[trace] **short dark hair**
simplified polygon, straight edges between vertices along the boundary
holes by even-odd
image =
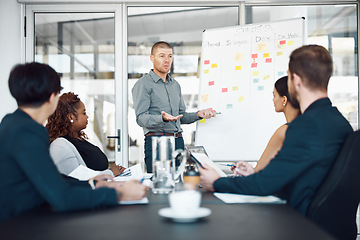
[[[288,76],[285,76],[280,78],[275,82],[274,86],[276,90],[279,94],[281,97],[285,96],[287,97],[287,101],[295,108],[298,109],[300,108],[299,104],[292,101],[289,94],[287,80],[288,82]]]
[[[301,77],[304,83],[304,85],[312,89],[327,90],[329,80],[332,74],[333,66],[332,59],[330,54],[324,47],[317,45],[306,45],[294,50],[290,56],[289,67],[289,71],[291,74],[295,73]]]
[[[154,54],[157,48],[168,48],[172,49],[171,45],[169,43],[162,41],[160,41],[156,43],[152,46],[151,53],[151,55],[155,55]]]
[[[54,93],[60,93],[62,88],[60,84],[60,78],[56,71],[48,65],[40,63],[34,62],[29,63],[19,64],[14,66],[10,73],[8,82],[10,91],[13,97],[16,99],[18,106],[27,106],[36,107],[41,106],[45,102],[49,100],[50,96]]]

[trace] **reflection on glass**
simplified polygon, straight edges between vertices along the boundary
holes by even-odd
[[[64,88],[63,92],[71,91],[79,95],[86,107],[89,118],[89,123],[85,131],[89,137],[89,141],[101,148],[105,153],[110,161],[114,161],[114,140],[111,141],[106,138],[107,135],[114,135],[115,131],[114,81],[114,13],[35,13],[35,60],[50,65],[60,74],[62,85]]]

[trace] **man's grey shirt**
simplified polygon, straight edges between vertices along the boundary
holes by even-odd
[[[150,72],[138,80],[132,89],[132,93],[136,118],[136,120],[139,126],[143,127],[145,135],[149,132],[166,132],[171,133],[182,132],[181,124],[190,124],[200,119],[196,112],[190,113],[185,112],[186,108],[182,95],[179,83],[168,74],[166,82],[165,82],[156,74],[151,69]],[[176,116],[183,114],[182,118],[175,122],[164,122],[160,111],[164,111],[172,116]]]

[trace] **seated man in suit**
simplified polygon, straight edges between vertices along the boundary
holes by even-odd
[[[206,189],[212,191],[254,195],[269,195],[274,194],[286,200],[288,204],[305,216],[312,198],[331,167],[345,139],[353,130],[348,122],[331,102],[327,94],[327,86],[332,73],[332,60],[330,54],[325,48],[315,45],[301,46],[291,53],[288,72],[288,86],[291,99],[300,104],[301,115],[289,123],[283,147],[263,170],[245,177],[230,177],[220,178],[216,171],[206,166],[200,170],[202,186]]]
[[[5,116],[0,124],[0,190],[1,194],[0,201],[0,221],[7,219],[44,204],[48,204],[58,211],[72,211],[114,206],[118,205],[118,201],[129,200],[138,200],[146,196],[147,188],[138,181],[130,181],[125,183],[100,181],[102,177],[97,178],[98,181],[81,182],[73,179],[63,178],[52,161],[49,151],[49,138],[47,130],[43,125],[48,118],[56,109],[61,88],[59,75],[49,65],[34,63],[16,65],[11,72],[9,78],[9,88],[12,95],[17,101],[18,109],[14,112]]]

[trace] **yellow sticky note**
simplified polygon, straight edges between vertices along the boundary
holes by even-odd
[[[233,86],[232,90],[234,91],[238,91],[238,86]]]
[[[207,70],[204,70],[204,74],[208,74],[209,72],[208,68]]]
[[[234,58],[235,61],[242,61],[244,54],[243,54],[239,52],[237,52]]]
[[[203,123],[207,122],[206,121],[206,119],[202,119],[198,122]]]
[[[264,53],[263,56],[263,58],[268,58],[269,57],[269,53]]]
[[[241,70],[241,66],[235,66],[235,70]]]
[[[201,102],[208,102],[209,100],[209,94],[203,94],[205,95],[201,95]]]
[[[268,75],[264,75],[263,78],[263,80],[269,80],[270,78],[270,76]]]
[[[254,71],[252,75],[254,76],[258,76],[259,74],[259,72],[258,71]]]
[[[277,54],[277,56],[282,56],[283,54],[283,52],[282,51],[278,51]]]
[[[258,52],[262,52],[266,50],[266,43],[259,43],[257,46],[257,50]]]
[[[238,98],[238,101],[241,102],[244,100],[244,97],[242,96]]]
[[[217,64],[215,62],[213,65],[212,63],[212,68],[217,68]]]
[[[287,42],[288,45],[293,45],[294,43],[294,41],[292,40],[288,41]]]

